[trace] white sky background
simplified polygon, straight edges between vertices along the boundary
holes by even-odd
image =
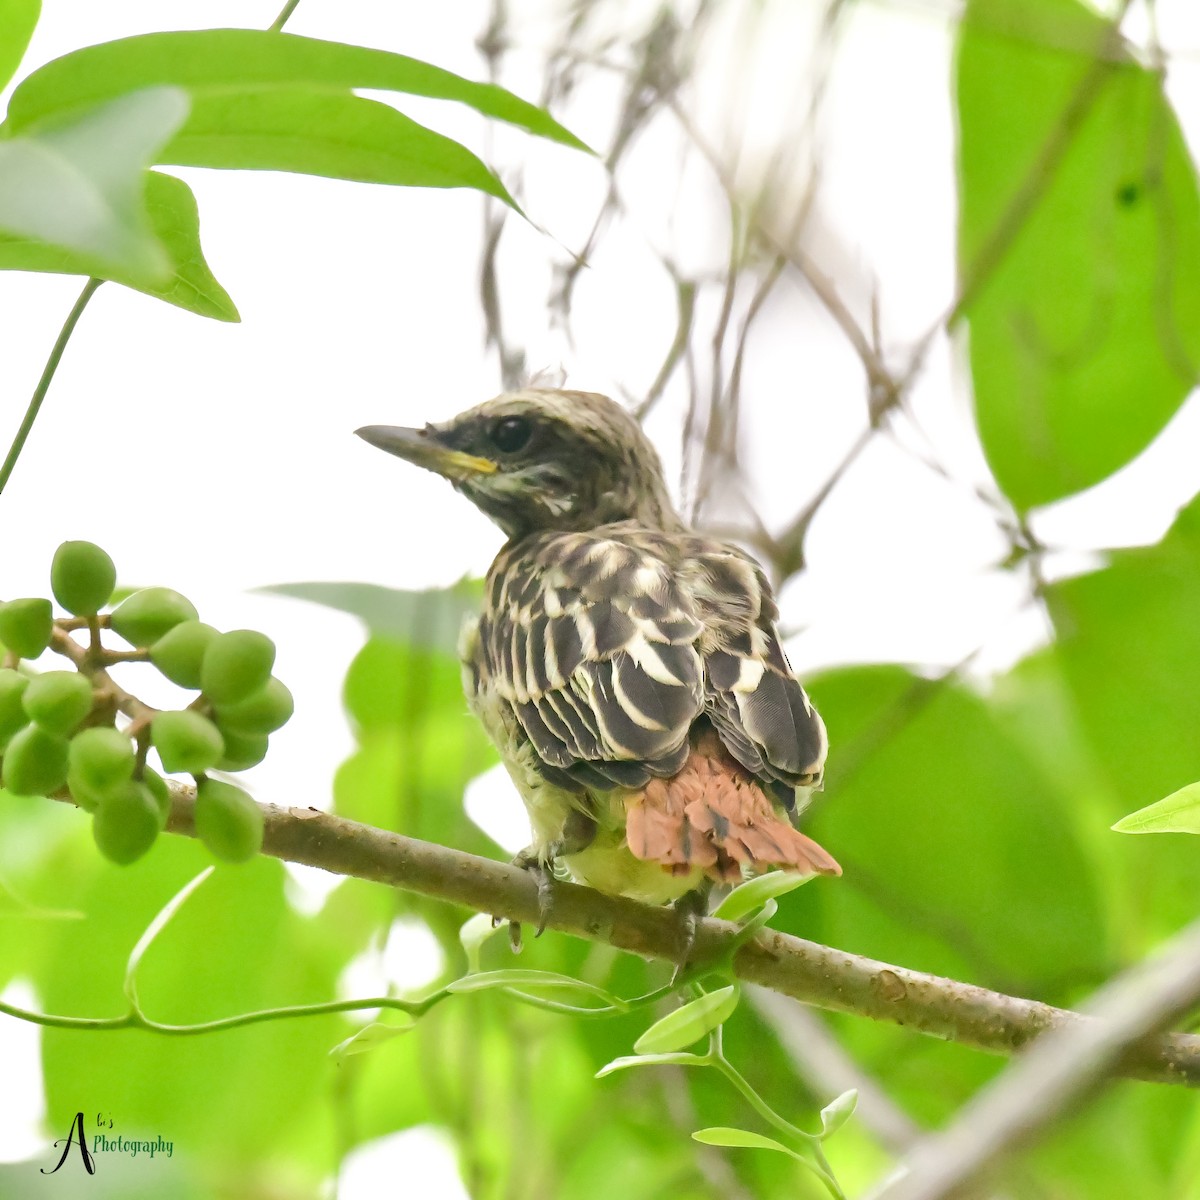
[[[334,769],[353,747],[338,695],[346,667],[364,639],[356,620],[314,606],[248,594],[257,586],[307,579],[358,580],[414,589],[485,572],[501,536],[447,485],[367,446],[351,434],[361,424],[438,421],[500,390],[494,355],[484,353],[476,284],[483,201],[474,192],[397,189],[288,175],[179,170],[197,192],[205,256],[243,314],[240,326],[209,321],[107,283],[82,317],[0,509],[4,551],[0,595],[46,594],[49,558],[60,540],[86,537],[110,550],[124,584],[166,584],[185,592],[215,626],[261,628],[279,643],[278,673],[297,694],[297,714],[246,781],[266,801],[327,806]],[[831,499],[809,539],[810,572],[784,595],[786,624],[804,630],[789,646],[798,671],[851,660],[951,663],[985,643],[985,662],[1002,666],[1042,636],[1036,616],[1017,616],[1025,585],[990,568],[1006,549],[985,509],[966,497],[987,472],[973,440],[959,347],[938,344],[912,398],[924,432],[960,482],[948,484],[880,438]],[[885,340],[897,352],[932,324],[953,295],[955,218],[950,70],[952,5],[938,0],[861,0],[849,16],[817,147],[800,147],[821,161],[823,182],[808,249],[862,317],[877,285]],[[673,333],[671,288],[646,246],[671,247],[685,268],[725,264],[725,219],[701,176],[680,178],[668,136],[660,128],[632,151],[638,168],[625,194],[631,218],[605,236],[576,296],[574,347],[549,330],[545,307],[550,262],[562,253],[546,236],[515,221],[506,235],[505,315],[533,366],[563,362],[570,386],[638,394],[651,382]],[[862,366],[814,299],[787,283],[788,306],[764,314],[747,365],[745,454],[768,525],[783,526],[863,427]],[[746,36],[739,2],[698,66],[697,125],[743,179],[795,130],[806,87],[816,0],[776,0],[757,34]],[[1200,411],[1193,399],[1162,439],[1120,476],[1046,514],[1037,528],[1047,540],[1075,548],[1157,539],[1196,486]],[[523,171],[526,211],[564,245],[581,246],[606,184],[600,164],[563,148],[499,128],[490,152],[479,118],[451,106],[379,96],[475,148],[510,182]],[[485,71],[473,43],[486,22],[487,4],[302,0],[288,31],[401,51],[477,79]],[[269,25],[279,3],[256,0],[50,0],[20,74],[83,44],[164,28]],[[7,446],[81,279],[0,272],[0,442]],[[1200,147],[1200,21],[1190,0],[1158,3],[1160,34],[1173,59],[1169,83],[1190,144]],[[518,43],[506,85],[532,99],[540,88],[539,50],[556,31],[554,0],[511,4]],[[605,144],[615,89],[599,81],[555,114],[588,142]],[[678,464],[676,395],[649,424],[669,464]],[[451,1159],[430,1141],[431,1194],[453,1195]],[[639,28],[650,4],[608,2],[612,28]],[[497,831],[513,846],[524,840],[520,817]],[[369,1182],[354,1182],[342,1200],[372,1197]],[[146,699],[170,702],[146,670]],[[1135,41],[1146,32],[1140,8],[1126,25]]]

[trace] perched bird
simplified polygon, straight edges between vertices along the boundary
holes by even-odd
[[[418,429],[370,425],[356,432],[369,443],[447,478],[501,528],[508,538],[488,572],[482,614],[466,623],[460,642],[465,691],[526,804],[534,842],[514,860],[537,875],[544,919],[555,865],[561,863],[578,882],[652,903],[680,902],[684,912],[712,886],[774,867],[805,873],[841,873],[832,857],[790,823],[808,792],[820,787],[827,743],[822,720],[791,672],[778,637],[776,603],[760,566],[739,548],[689,530],[670,502],[658,454],[636,421],[610,398],[587,392],[529,388],[489,400],[447,422]]]

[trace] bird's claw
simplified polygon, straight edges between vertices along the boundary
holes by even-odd
[[[678,933],[679,949],[676,966],[671,979],[671,986],[676,986],[681,980],[690,964],[692,952],[694,950],[700,919],[707,911],[707,892],[702,889],[695,889],[674,900],[673,907],[679,921]]]
[[[543,860],[540,855],[527,850],[519,853],[512,859],[512,865],[528,872],[534,879],[537,885],[538,917],[535,938],[540,937],[545,929],[553,909],[554,897],[553,893],[554,879],[552,867]],[[520,953],[522,946],[522,923],[513,919],[509,924],[510,945],[514,954]]]

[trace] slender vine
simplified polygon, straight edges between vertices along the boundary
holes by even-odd
[[[0,494],[4,490],[32,429],[66,347],[86,306],[104,280],[92,277],[88,279],[65,321],[53,346],[4,462],[0,467]]]

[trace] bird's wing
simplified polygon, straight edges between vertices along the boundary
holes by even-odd
[[[527,540],[498,557],[489,580],[489,596],[479,630],[481,660],[499,697],[510,705],[552,781],[568,787],[641,787],[650,779],[680,771],[688,755],[688,733],[698,717],[706,715],[733,756],[755,777],[779,783],[788,806],[795,785],[819,785],[826,744],[823,724],[787,664],[775,626],[778,614],[770,588],[758,565],[736,548],[689,534],[680,539],[643,531],[618,533],[554,533]]]
[[[769,583],[757,563],[736,547],[695,536],[689,538],[680,566],[680,579],[705,629],[702,646],[705,668],[707,714],[729,751],[753,776],[780,784],[780,795],[790,807],[791,790],[797,786],[820,787],[827,742],[823,721],[791,671],[777,632],[778,610]]]
[[[641,787],[650,777],[674,774],[687,758],[689,728],[705,708],[704,672],[699,643],[704,628],[655,539],[585,533],[548,533],[522,542],[499,557],[490,574],[488,598],[479,629],[479,651],[492,688],[511,707],[552,781],[579,791],[586,787]]]

